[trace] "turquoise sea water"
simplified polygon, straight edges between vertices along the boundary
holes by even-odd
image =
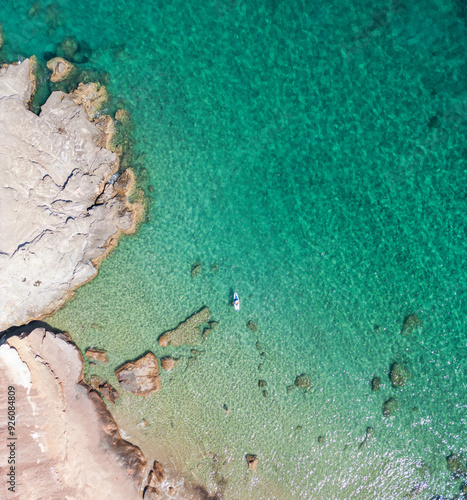
[[[86,367],[86,374],[97,373],[116,385],[113,369],[151,349],[158,356],[174,353],[182,359],[172,374],[162,373],[162,391],[144,400],[124,393],[116,406],[118,416],[131,430],[143,417],[151,425],[133,439],[165,453],[167,466],[222,499],[386,499],[455,497],[464,483],[447,469],[446,456],[464,451],[463,466],[467,459],[467,354],[465,293],[467,76],[466,51],[467,11],[460,1],[274,1],[70,2],[39,2],[33,14],[30,2],[6,0],[0,9],[8,57],[43,56],[69,35],[88,43],[93,53],[85,65],[110,74],[109,92],[132,113],[137,169],[150,199],[148,219],[136,236],[126,238],[101,266],[100,275],[50,320],[51,325],[68,330],[80,347],[97,346],[109,351],[109,367]],[[189,348],[159,348],[156,338],[206,304],[219,325],[194,357]],[[394,389],[387,375],[393,362],[404,363],[412,375],[406,386]],[[416,312],[424,326],[407,337],[400,334],[403,317]],[[306,393],[285,390],[300,373],[308,373],[314,387]],[[400,401],[394,416],[384,418],[381,404],[392,396]],[[248,452],[259,456],[258,470],[251,475],[244,458]],[[238,291],[243,306],[237,314],[228,303],[233,290]],[[382,389],[372,393],[369,382],[375,375],[382,379]],[[374,428],[374,438],[359,448],[368,427]],[[193,279],[190,270],[199,261],[203,272]],[[258,379],[267,381],[267,398],[258,386]],[[250,319],[259,326],[254,332],[245,326]]]

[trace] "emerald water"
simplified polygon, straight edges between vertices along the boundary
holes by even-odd
[[[108,91],[131,113],[134,123],[135,167],[150,200],[147,220],[135,236],[127,237],[102,265],[98,276],[48,322],[69,331],[81,349],[94,345],[108,350],[110,362],[107,367],[86,366],[86,375],[96,373],[118,386],[112,370],[150,350],[159,357],[169,354],[182,357],[173,373],[162,373],[162,391],[144,399],[123,393],[115,406],[118,420],[137,443],[163,454],[167,468],[223,499],[362,499],[453,498],[464,484],[447,469],[446,456],[464,451],[463,468],[467,459],[466,305],[465,298],[467,75],[465,56],[467,11],[461,1],[355,1],[307,2],[298,0],[129,2],[124,0],[40,3],[22,1],[4,0],[0,12],[6,38],[3,51],[10,59],[36,54],[40,60],[68,35],[88,43],[93,53],[85,66],[109,73]],[[161,348],[156,338],[206,304],[219,324],[194,357],[189,347]],[[393,362],[403,363],[412,374],[406,386],[393,389],[388,374]],[[400,334],[403,318],[416,312],[424,326],[406,337]],[[308,374],[314,386],[309,392],[286,390],[302,372]],[[399,399],[399,409],[384,418],[381,405],[391,397]],[[233,289],[239,293],[242,309],[236,313],[228,302]],[[258,470],[249,473],[245,458],[250,453],[259,457]],[[372,392],[370,382],[375,375],[382,379],[380,391]],[[374,437],[360,447],[368,427],[374,428]],[[190,268],[200,262],[203,271],[193,279]],[[134,427],[144,418],[150,426],[142,430]],[[259,326],[255,332],[246,327],[251,319]]]

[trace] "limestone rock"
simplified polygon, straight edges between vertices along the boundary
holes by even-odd
[[[207,307],[203,307],[203,308],[181,323],[173,330],[164,333],[159,339],[159,344],[164,347],[169,345],[176,346],[180,346],[184,344],[191,345],[197,345],[203,342],[203,337],[200,330],[200,326],[204,325],[209,320],[211,313]]]
[[[50,78],[51,82],[59,82],[64,80],[68,78],[71,74],[75,68],[71,63],[64,59],[59,57],[55,57],[47,62],[47,68],[53,72]]]
[[[83,106],[89,120],[93,120],[102,106],[108,99],[108,94],[105,86],[93,82],[86,84],[80,83],[77,89],[73,92],[70,95],[75,104]]]
[[[401,333],[402,335],[407,336],[411,334],[414,331],[422,328],[423,325],[421,321],[416,313],[413,313],[404,317]]]
[[[312,388],[312,384],[307,374],[304,373],[297,376],[294,383],[296,387],[304,389],[305,391],[311,388]]]
[[[0,24],[0,49],[1,49],[4,43],[4,32],[1,22]]]
[[[392,416],[399,406],[399,402],[397,398],[390,397],[387,401],[386,400],[383,404],[382,410],[385,417]]]
[[[129,112],[127,110],[123,109],[118,109],[115,114],[115,119],[125,125],[130,125],[131,123],[131,116]]]
[[[249,454],[245,457],[248,464],[249,470],[253,472],[254,471],[256,470],[257,466],[259,461],[256,455]]]
[[[173,369],[176,365],[178,361],[172,357],[167,356],[162,358],[161,359],[161,363],[162,367],[165,371],[169,371]]]
[[[159,374],[157,358],[151,352],[133,362],[128,362],[116,371],[116,376],[122,388],[137,395],[146,396],[161,389],[161,384]]]
[[[390,379],[393,387],[401,387],[405,385],[409,379],[410,380],[411,375],[406,367],[399,363],[396,362],[391,365],[390,375]]]
[[[161,496],[160,492],[157,488],[150,486],[146,486],[143,493],[143,500],[150,500],[159,499]]]
[[[108,360],[106,351],[102,349],[92,348],[88,348],[85,352],[87,358],[91,359],[89,360],[97,361],[104,364],[108,363]]]
[[[16,330],[0,347],[0,378],[5,387],[14,386],[17,419],[14,433],[18,438],[18,453],[21,461],[16,470],[17,498],[32,499],[46,498],[53,500],[86,498],[119,499],[138,500],[146,466],[145,459],[139,448],[122,439],[115,422],[97,393],[89,390],[83,380],[83,359],[79,351],[64,335],[51,333],[42,328],[24,328]],[[6,490],[7,484],[5,480],[0,483],[0,498],[10,498]],[[0,390],[0,407],[6,408],[8,392]],[[0,466],[5,472],[7,457],[3,452],[0,456]]]
[[[134,231],[141,206],[129,204],[127,194],[117,193],[108,180],[118,169],[118,156],[99,145],[103,134],[87,116],[83,104],[79,104],[77,98],[61,92],[53,92],[43,107],[39,117],[26,108],[33,90],[32,61],[26,60],[19,64],[1,67],[0,72],[0,162],[2,166],[0,174],[0,309],[0,331],[52,314],[71,296],[76,288],[95,277],[98,263],[116,244],[120,235]]]

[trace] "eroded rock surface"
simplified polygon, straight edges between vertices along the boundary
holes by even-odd
[[[206,324],[210,318],[211,314],[207,307],[203,307],[202,309],[181,323],[173,330],[164,333],[159,339],[159,344],[165,347],[169,345],[176,346],[180,346],[185,344],[190,345],[197,345],[202,343],[204,339],[203,335],[201,333],[200,326]]]
[[[89,121],[107,92],[92,85],[82,85],[71,95],[53,91],[38,117],[26,108],[34,88],[34,82],[31,76],[31,60],[26,60],[19,64],[0,68],[0,182],[0,322],[0,331],[44,317],[56,311],[73,293],[76,288],[96,276],[98,263],[115,244],[121,232],[134,232],[139,206],[129,204],[127,197],[133,185],[133,175],[127,174],[125,186],[117,188],[107,180],[118,171],[119,156],[104,147],[109,141],[111,118]]]
[[[43,328],[36,328],[30,333],[22,329],[0,346],[0,378],[5,388],[14,386],[16,423],[13,433],[17,438],[16,457],[16,492],[7,491],[8,484],[5,479],[0,482],[0,497],[7,499],[25,499],[76,500],[97,498],[101,499],[128,500],[140,498],[146,463],[144,456],[139,448],[122,439],[116,424],[98,394],[83,383],[83,359],[77,348],[62,334],[58,335],[48,332]],[[0,421],[0,437],[5,444],[9,436],[5,418]],[[7,408],[7,391],[3,389],[0,393],[0,407]],[[3,471],[7,470],[7,455],[3,452],[0,456],[0,466]]]

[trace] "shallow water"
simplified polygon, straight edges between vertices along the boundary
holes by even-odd
[[[463,481],[452,477],[446,466],[446,456],[467,447],[465,256],[467,77],[465,61],[466,15],[459,2],[332,2],[268,1],[261,5],[251,1],[174,2],[73,2],[41,3],[37,15],[27,17],[30,2],[6,0],[0,10],[7,41],[3,51],[10,57],[42,55],[69,34],[89,43],[93,55],[86,65],[110,73],[109,91],[132,113],[137,154],[136,166],[151,198],[148,220],[136,236],[126,238],[102,266],[98,277],[50,320],[51,325],[68,330],[82,349],[92,345],[109,350],[110,366],[86,369],[116,384],[113,369],[151,349],[158,357],[170,353],[183,357],[173,374],[162,373],[162,391],[144,400],[123,393],[115,408],[130,428],[144,418],[150,423],[145,439],[165,442],[174,467],[224,498],[403,499],[425,487],[419,498],[456,495]],[[190,347],[161,349],[156,338],[206,304],[220,325],[200,348],[203,352],[189,362]],[[392,388],[387,374],[394,361],[405,363],[413,377],[404,388]],[[424,327],[406,337],[400,334],[403,318],[416,311]],[[286,391],[300,373],[308,373],[313,383],[312,391]],[[401,404],[393,417],[382,417],[382,403],[392,396]],[[261,461],[255,474],[248,473],[244,455],[255,452]],[[237,314],[228,303],[233,289],[239,292],[242,308]],[[369,382],[376,374],[383,380],[380,391],[372,393]],[[368,427],[374,428],[374,438],[359,449]],[[203,272],[193,279],[189,270],[198,261]],[[267,380],[267,398],[258,386],[258,379]],[[254,333],[245,326],[250,319],[259,325]]]

